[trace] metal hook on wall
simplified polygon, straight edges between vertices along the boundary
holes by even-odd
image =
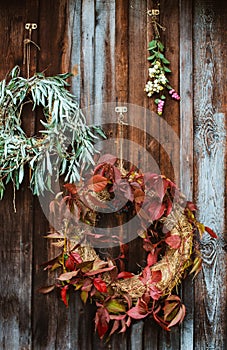
[[[29,32],[28,36],[29,37],[24,39],[24,51],[23,64],[27,66],[27,79],[29,79],[30,73],[30,69],[31,51],[31,44],[33,44],[39,51],[40,49],[40,47],[31,39],[32,37],[32,31],[38,28],[36,23],[26,23],[25,25],[25,29]]]

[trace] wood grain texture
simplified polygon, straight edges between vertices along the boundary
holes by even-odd
[[[197,203],[199,208],[199,219],[216,231],[220,239],[216,241],[206,235],[201,242],[201,248],[204,262],[203,271],[198,280],[195,292],[195,349],[226,349],[226,254],[223,249],[222,242],[224,227],[224,214],[225,175],[224,171],[225,143],[225,127],[224,114],[218,113],[224,101],[222,96],[225,73],[223,69],[226,65],[226,55],[221,55],[221,43],[226,41],[226,19],[224,15],[227,5],[221,2],[212,1],[206,2],[195,2],[194,14],[195,22],[194,27],[195,59],[194,63],[195,67],[194,99],[195,111],[195,138],[196,192]]]
[[[171,62],[172,74],[169,81],[176,89],[180,83],[181,105],[169,98],[164,116],[169,125],[146,120],[147,111],[130,116],[132,124],[136,126],[136,117],[143,121],[137,127],[124,129],[124,137],[139,143],[144,150],[137,154],[133,145],[128,155],[140,162],[147,156],[146,149],[150,152],[161,172],[176,180],[189,199],[195,194],[199,208],[199,219],[214,229],[220,237],[216,242],[206,235],[201,243],[204,262],[203,271],[193,284],[191,280],[183,284],[182,297],[187,309],[186,319],[180,328],[176,327],[169,333],[164,332],[150,319],[138,322],[125,334],[115,334],[108,343],[101,342],[94,330],[95,308],[91,305],[83,305],[78,295],[70,294],[70,306],[66,309],[58,294],[54,292],[47,296],[38,295],[37,289],[50,281],[46,272],[41,271],[40,264],[57,253],[42,236],[48,231],[48,222],[41,209],[37,198],[33,198],[28,187],[28,176],[16,197],[17,214],[13,212],[13,191],[11,186],[7,187],[6,195],[0,204],[1,240],[0,271],[0,349],[5,350],[109,350],[225,350],[227,339],[226,325],[227,293],[226,253],[224,249],[226,236],[226,147],[225,142],[227,94],[225,89],[227,81],[227,25],[226,16],[227,4],[220,0],[160,0],[160,21],[167,29],[161,35],[166,48],[166,56]],[[72,90],[83,107],[106,102],[131,103],[136,105],[137,110],[144,107],[156,111],[155,106],[143,90],[147,77],[147,46],[152,37],[152,26],[146,14],[146,9],[152,9],[157,1],[101,0],[27,0],[7,2],[0,0],[1,65],[0,79],[16,64],[20,64],[24,75],[26,69],[22,65],[23,53],[24,23],[35,21],[39,27],[33,34],[33,39],[41,48],[40,53],[32,48],[31,73],[46,69],[49,75],[71,70],[77,74],[72,79]],[[136,241],[130,244],[129,268],[139,272],[138,262],[144,263],[143,251]],[[23,126],[29,134],[36,134],[41,126],[34,117],[31,121],[26,110]],[[95,108],[91,120],[101,124],[105,119],[104,107]],[[114,123],[105,129],[110,137],[116,136],[118,131]],[[170,129],[175,132],[178,142],[174,142]],[[144,134],[141,130],[151,130],[152,135]],[[118,117],[113,113],[113,122]],[[38,112],[36,118],[41,118]]]
[[[71,82],[71,90],[76,97],[79,102],[80,100],[80,94],[81,86],[80,88],[81,72],[81,11],[82,1],[78,1],[70,0],[68,6],[68,32],[70,52],[70,57],[71,71],[73,75]]]
[[[181,98],[180,107],[180,187],[188,200],[193,200],[193,120],[193,12],[192,1],[188,0],[182,0],[179,2],[180,18],[180,52],[179,56],[180,62],[180,94]],[[181,337],[180,341],[182,349],[189,350],[194,350],[194,290],[193,279],[190,278],[183,282],[181,292],[182,300],[186,307],[187,313],[184,321],[180,327]]]
[[[175,101],[168,96],[166,101],[165,110],[163,117],[168,124],[160,129],[160,137],[162,141],[162,147],[160,150],[160,165],[161,173],[164,173],[168,177],[174,180],[179,187],[179,173],[180,159],[179,154],[180,150],[179,143],[179,139],[174,143],[171,137],[172,130],[179,136],[179,103]],[[168,77],[170,85],[177,91],[179,91],[179,4],[178,0],[174,0],[166,1],[160,1],[160,22],[163,26],[168,28],[168,30],[162,31],[161,36],[162,41],[166,49],[165,54],[166,58],[170,61],[170,68],[172,72]]]
[[[7,190],[4,199],[0,203],[0,210],[1,214],[0,219],[1,225],[0,229],[1,241],[0,270],[1,275],[0,292],[0,344],[2,350],[11,350],[18,349],[29,350],[32,346],[32,271],[33,245],[33,225],[32,221],[33,207],[33,199],[31,193],[28,189],[28,172],[23,183],[20,191],[15,193],[15,200],[16,212],[14,212],[13,199],[14,195],[12,186],[7,186]],[[27,34],[24,28],[25,23],[31,21],[36,23],[38,15],[37,10],[37,1],[32,1],[12,2],[11,6],[1,0],[0,6],[1,20],[0,26],[1,38],[0,46],[1,56],[1,79],[18,63],[23,70],[23,41]],[[28,118],[23,119],[23,127],[26,133],[34,132],[34,123]],[[33,57],[31,64],[31,70],[33,70],[36,60],[36,51],[31,50]],[[33,34],[33,40],[37,40],[37,33]]]

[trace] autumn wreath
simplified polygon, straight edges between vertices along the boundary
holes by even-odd
[[[102,158],[92,173],[87,175],[84,181],[77,184],[65,184],[65,191],[57,195],[50,205],[51,214],[55,219],[56,223],[62,223],[59,230],[54,230],[47,237],[54,240],[53,245],[62,248],[58,256],[43,265],[45,269],[60,271],[57,275],[55,284],[39,289],[44,294],[52,291],[55,287],[59,289],[63,302],[68,306],[69,290],[79,291],[83,302],[91,301],[95,303],[97,307],[95,319],[95,326],[100,338],[111,335],[116,331],[125,332],[133,320],[143,319],[150,316],[166,330],[179,323],[185,318],[185,307],[177,293],[176,287],[187,275],[200,270],[202,261],[194,240],[196,231],[200,231],[201,236],[206,230],[212,237],[216,237],[215,233],[209,228],[198,222],[194,215],[196,208],[193,203],[188,202],[173,182],[164,176],[151,173],[143,173],[137,169],[127,171],[119,169],[117,159],[112,156]],[[127,271],[126,251],[127,244],[121,244],[121,236],[115,237],[119,242],[119,256],[115,258],[101,258],[98,249],[93,248],[94,241],[107,239],[105,235],[96,234],[95,229],[100,225],[103,215],[98,212],[98,208],[107,208],[117,190],[117,199],[126,198],[126,204],[116,214],[120,216],[126,211],[128,219],[137,215],[140,221],[140,226],[137,239],[141,240],[146,256],[138,274]],[[81,221],[85,226],[80,226]]]

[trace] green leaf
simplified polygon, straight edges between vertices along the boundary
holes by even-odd
[[[125,305],[117,301],[116,299],[113,299],[109,301],[106,305],[106,307],[109,313],[112,313],[117,314],[121,312],[126,312],[126,310]]]
[[[11,73],[11,77],[14,78],[18,77],[20,73],[20,67],[19,66],[15,66],[12,70]]]
[[[165,64],[170,64],[170,60],[169,62],[163,55],[162,62]]]
[[[157,54],[156,53],[153,55],[148,57],[147,60],[150,61],[154,60],[156,58]]]
[[[19,184],[21,184],[23,180],[24,176],[24,165],[22,164],[19,169]]]
[[[155,99],[154,103],[155,102],[157,105],[159,103],[160,99]]]
[[[168,67],[164,66],[163,67],[164,71],[168,73],[171,73],[171,71]]]
[[[164,50],[164,45],[159,41],[158,40],[157,44],[160,51],[163,52]]]
[[[151,40],[153,41],[149,42],[148,46],[148,50],[152,50],[157,47],[157,40]]]
[[[80,295],[81,296],[81,300],[82,300],[84,304],[86,304],[88,297],[88,292],[86,291],[82,291]]]

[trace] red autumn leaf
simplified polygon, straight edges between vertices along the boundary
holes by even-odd
[[[94,207],[102,208],[106,208],[107,206],[105,202],[98,199],[96,195],[92,192],[87,192],[83,197],[83,203],[87,205],[87,207],[94,209]]]
[[[158,289],[155,285],[152,284],[149,288],[150,290],[150,295],[153,300],[158,300],[162,295],[162,291]]]
[[[102,269],[92,270],[86,273],[87,276],[91,276],[105,272],[110,271],[111,271],[116,268],[116,266],[113,266],[105,268]]]
[[[160,203],[160,200],[156,198],[153,199],[153,200],[149,202],[149,209],[148,209],[150,216],[151,220],[154,221],[160,219],[160,218],[164,213],[165,209],[165,205],[164,203]]]
[[[153,271],[152,272],[152,276],[151,283],[156,283],[160,282],[162,278],[162,274],[161,270],[155,270]]]
[[[103,337],[106,333],[108,329],[108,326],[110,319],[108,311],[103,307],[99,307],[97,310],[95,318],[95,328],[98,332],[100,339],[104,338]]]
[[[81,258],[80,254],[74,251],[73,250],[70,254],[70,258],[74,260],[76,264],[79,264],[83,262],[82,258]]]
[[[192,210],[192,212],[197,210],[198,209],[196,205],[192,202],[191,201],[187,201],[186,206],[191,212]]]
[[[101,278],[97,277],[99,278],[94,278],[93,282],[95,287],[99,292],[103,293],[107,293],[107,287],[105,281],[104,282]]]
[[[149,173],[144,173],[144,182],[146,186],[147,190],[148,189],[154,188],[155,183],[159,176],[158,174],[154,173],[153,173],[147,172]]]
[[[163,318],[158,315],[158,313],[159,309],[153,312],[153,317],[154,319],[164,330],[169,331],[171,330],[167,327],[167,325],[168,323],[163,320]]]
[[[64,186],[70,194],[75,195],[77,194],[77,188],[75,184],[72,184],[68,183],[64,185]]]
[[[131,308],[127,313],[131,318],[136,319],[142,319],[146,317],[149,314],[147,304],[140,299],[138,299],[136,306]]]
[[[214,231],[210,228],[206,226],[205,225],[205,230],[208,234],[209,232],[209,235],[213,238],[217,239],[218,237]]]
[[[78,269],[77,271],[73,271],[64,273],[59,276],[58,279],[58,280],[62,281],[66,281],[69,280],[74,277],[77,276],[77,275],[79,271]]]
[[[126,314],[122,315],[123,314],[120,315],[112,314],[108,315],[110,316],[110,320],[118,320],[118,321],[126,318]]]
[[[164,318],[165,321],[169,318],[167,317],[171,317],[171,313],[175,311],[175,309],[179,307],[179,303],[177,302],[165,302],[165,304],[163,308],[164,316]]]
[[[172,210],[173,204],[170,198],[168,197],[166,200],[166,216],[168,216],[170,214]]]
[[[148,254],[147,259],[147,264],[149,267],[154,265],[156,263],[158,259],[158,254],[156,250],[154,250]]]
[[[154,186],[155,190],[161,201],[162,201],[165,195],[167,188],[169,184],[169,182],[165,177],[161,178],[163,177],[158,177],[156,181]]]
[[[70,286],[66,285],[61,289],[61,298],[64,303],[66,306],[67,308],[68,306],[68,298],[67,291],[69,287]]]
[[[180,303],[181,301],[180,297],[176,295],[171,295],[173,294],[169,295],[166,299],[167,302],[171,301],[169,302],[174,301]]]
[[[93,287],[92,280],[88,278],[84,280],[83,285],[81,289],[82,291],[86,291],[87,292],[91,291],[92,287]]]
[[[120,322],[117,320],[115,320],[113,324],[112,328],[109,334],[109,336],[113,335],[117,330],[119,328]]]
[[[129,310],[132,306],[132,299],[130,295],[125,293],[124,295],[123,293],[123,296],[125,299],[128,305]]]
[[[139,204],[143,203],[145,196],[145,195],[144,191],[140,189],[136,189],[134,192],[134,198],[135,202]]]
[[[132,190],[128,182],[124,179],[119,179],[117,180],[116,180],[113,187],[113,191],[115,194],[116,199],[119,199],[117,198],[123,196],[127,199],[131,201],[133,201],[134,197],[133,196]]]
[[[134,274],[130,272],[122,271],[124,272],[120,272],[117,277],[118,279],[122,278],[125,279],[130,278],[134,276]]]
[[[117,159],[114,155],[108,154],[106,154],[100,157],[98,162],[99,164],[103,163],[107,163],[108,164],[114,165]]]
[[[41,264],[40,266],[44,268],[44,270],[52,268],[52,267],[54,264],[59,262],[59,258],[62,256],[60,255],[48,261]]]
[[[170,247],[174,249],[178,249],[180,247],[181,243],[181,237],[177,235],[172,235],[168,236],[165,240],[165,241]]]
[[[142,276],[140,278],[141,282],[145,285],[148,284],[146,283],[151,281],[151,271],[149,267],[150,266],[146,266],[143,270],[142,272]]]
[[[185,305],[182,304],[179,310],[179,311],[169,324],[168,326],[169,328],[172,327],[177,324],[182,322],[185,316],[186,310]]]
[[[94,191],[95,192],[99,192],[103,190],[106,186],[108,182],[107,178],[102,176],[98,174],[96,175],[94,175],[88,182],[88,188]]]
[[[121,179],[121,173],[119,169],[115,166],[113,166],[114,178],[115,182],[116,181]]]
[[[38,292],[42,294],[47,294],[51,292],[55,287],[55,285],[49,285],[51,286],[42,287],[38,289]]]
[[[65,268],[66,266],[67,270],[73,271],[75,268],[75,261],[69,256],[65,263]]]

